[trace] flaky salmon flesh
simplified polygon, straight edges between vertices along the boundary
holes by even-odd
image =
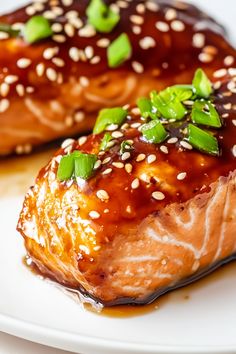
[[[215,21],[195,7],[179,1],[161,0],[105,1],[119,12],[120,20],[116,27],[109,33],[99,33],[87,23],[86,11],[90,0],[56,1],[40,1],[36,0],[27,6],[9,14],[0,17],[0,24],[11,25],[13,30],[22,30],[26,22],[34,16],[42,15],[49,20],[53,32],[52,36],[36,43],[28,44],[22,36],[12,37],[0,31],[0,155],[30,153],[33,147],[58,138],[74,136],[79,133],[88,132],[92,127],[99,110],[105,107],[120,106],[130,103],[134,104],[137,98],[146,94],[154,88],[158,90],[174,83],[185,83],[198,67],[203,67],[209,75],[223,66],[232,67],[234,63],[234,50],[226,40],[226,32]],[[115,68],[109,67],[107,57],[108,46],[122,33],[128,34],[132,47],[132,55],[121,65]]]
[[[136,108],[130,108],[126,121],[119,127],[115,127],[111,134],[110,148],[106,151],[101,151],[100,146],[104,133],[66,140],[59,151],[40,172],[33,187],[27,193],[18,224],[18,231],[23,235],[27,252],[42,273],[47,276],[68,287],[79,290],[105,305],[114,305],[123,303],[144,304],[152,301],[161,294],[185,283],[235,256],[236,250],[236,93],[233,88],[236,78],[236,71],[225,69],[215,74],[222,77],[214,85],[214,104],[223,122],[223,127],[216,132],[221,152],[221,156],[213,156],[197,151],[180,136],[170,136],[167,141],[157,145],[143,140],[140,128],[143,124],[143,120]],[[75,151],[98,155],[94,174],[90,179],[86,180],[80,178],[61,181],[57,178],[58,168],[63,156],[70,154]],[[121,155],[120,150],[123,141],[131,142],[132,148],[128,154]]]

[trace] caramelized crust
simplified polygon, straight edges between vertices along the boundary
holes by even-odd
[[[164,145],[156,145],[144,142],[138,129],[142,121],[139,115],[133,113],[119,130],[113,132],[114,144],[106,153],[99,153],[99,147],[103,134],[90,136],[74,141],[65,141],[62,147],[45,168],[41,170],[35,184],[27,194],[18,225],[18,229],[24,237],[27,251],[42,273],[70,287],[85,291],[91,296],[106,305],[112,305],[120,303],[147,303],[168,289],[213,267],[216,263],[224,261],[236,254],[236,142],[235,138],[236,126],[236,93],[233,87],[236,76],[231,70],[232,75],[222,78],[215,93],[215,105],[223,120],[224,126],[217,134],[221,151],[221,157],[212,157],[184,147],[181,133],[174,142],[172,136]],[[88,182],[80,179],[76,181],[59,182],[56,177],[59,162],[63,155],[78,149],[84,152],[98,154],[102,164]],[[133,148],[126,160],[120,154],[120,143],[128,139],[133,141]],[[216,75],[224,75],[224,70]]]
[[[200,66],[210,75],[224,67],[231,68],[234,64],[234,50],[225,40],[225,32],[216,22],[193,6],[178,1],[158,0],[146,1],[138,0],[117,2],[116,7],[120,12],[121,19],[116,28],[109,34],[99,34],[86,24],[85,11],[89,2],[85,0],[75,1],[68,7],[65,1],[61,0],[56,2],[36,2],[13,13],[0,17],[0,22],[14,24],[14,28],[20,28],[19,23],[25,23],[32,15],[41,14],[50,19],[55,35],[51,38],[29,46],[22,38],[0,39],[0,117],[0,154],[19,153],[29,153],[33,146],[61,137],[69,136],[88,131],[92,126],[99,109],[110,106],[120,106],[135,102],[138,97],[145,95],[154,88],[158,90],[171,84],[188,82],[196,68]],[[133,49],[132,57],[117,69],[110,69],[107,64],[107,45],[124,32],[128,33]]]

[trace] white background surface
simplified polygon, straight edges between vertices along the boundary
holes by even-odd
[[[196,0],[194,1],[190,1],[196,3],[204,8],[213,15],[219,20],[226,25],[226,27],[231,29],[231,33],[234,43],[236,43],[236,26],[235,22],[236,8],[236,0],[218,0],[220,1],[212,0]],[[50,348],[29,342],[1,333],[0,334],[0,354],[32,354],[30,353],[39,354],[68,354],[69,352],[59,350]],[[26,2],[23,0],[0,0],[0,10],[1,12],[11,8],[14,5],[20,5]],[[1,300],[1,294],[0,296],[0,302]],[[235,310],[235,308],[231,310]],[[96,354],[96,352],[92,353]]]

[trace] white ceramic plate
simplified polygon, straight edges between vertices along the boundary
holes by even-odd
[[[236,293],[236,263],[232,264],[221,271],[194,286],[173,293],[160,302],[157,310],[144,314],[126,318],[101,316],[84,310],[72,299],[57,288],[31,273],[22,263],[24,252],[22,239],[15,230],[16,222],[22,202],[24,193],[31,182],[39,167],[46,162],[52,152],[48,152],[9,162],[0,162],[0,211],[1,221],[0,244],[0,330],[27,339],[40,343],[80,353],[92,354],[107,353],[111,354],[122,353],[168,353],[172,354],[195,353],[219,353],[223,354],[236,352],[236,309],[235,305]],[[210,0],[206,1],[195,1],[221,20],[235,33],[235,1],[226,0],[222,1]],[[21,0],[9,0],[0,3],[0,11],[25,2]]]

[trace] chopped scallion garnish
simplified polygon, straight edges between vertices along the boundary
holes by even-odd
[[[120,150],[120,154],[122,154],[128,151],[128,152],[133,148],[129,141],[125,140],[123,141],[122,141]]]
[[[77,177],[79,177],[83,179],[87,179],[90,178],[93,172],[94,165],[97,159],[96,155],[90,154],[86,154],[79,151],[74,151],[74,152],[68,155],[62,157],[62,158],[59,165],[57,173],[57,179],[60,181],[64,181]]]
[[[114,68],[119,66],[125,61],[130,58],[132,51],[132,47],[129,38],[126,33],[122,33],[119,37],[114,40],[109,46],[107,50],[108,62],[109,67]]]
[[[138,99],[137,104],[138,107],[142,116],[142,117],[147,118],[151,116],[152,114],[152,104],[150,100],[150,99],[143,97]]]
[[[97,156],[93,154],[88,154],[82,153],[77,157],[75,159],[75,177],[79,177],[86,180],[90,178],[93,172],[94,167],[95,163],[97,160]]]
[[[108,125],[114,124],[121,125],[124,120],[128,114],[126,110],[120,107],[115,107],[117,108],[103,109],[100,111],[94,127],[93,132],[94,134],[98,134],[105,130]]]
[[[219,154],[219,148],[217,139],[214,136],[207,132],[197,127],[192,124],[188,124],[188,140],[191,145],[197,149],[208,154],[218,156]]]
[[[86,11],[88,18],[89,23],[94,26],[95,29],[100,32],[107,33],[111,32],[114,27],[116,26],[120,19],[120,18],[119,14],[118,14],[112,10],[101,0],[91,0],[91,1]]]
[[[42,16],[34,16],[26,23],[24,28],[23,31],[23,35],[26,42],[30,43],[30,44],[41,40],[52,36],[53,34],[49,21],[44,17]]]
[[[145,139],[146,140],[151,143],[160,143],[164,141],[167,138],[168,134],[163,125],[157,120],[153,120],[148,123],[143,125],[141,129],[143,135]]]
[[[171,90],[167,89],[163,91],[162,90],[159,94],[155,91],[152,91],[150,95],[153,106],[160,112],[163,117],[167,119],[171,119],[180,120],[184,118],[187,112],[186,108],[184,106],[181,102],[177,97],[175,93],[171,92]]]
[[[100,151],[106,151],[108,147],[107,145],[108,143],[112,138],[111,134],[109,133],[105,133],[100,144]]]
[[[170,92],[175,94],[179,101],[183,102],[184,101],[191,99],[193,95],[193,86],[191,85],[174,85],[168,88]]]
[[[191,118],[194,123],[204,125],[211,127],[220,128],[222,125],[219,115],[212,103],[210,101],[202,100],[196,100],[194,103],[191,114]]]
[[[208,98],[212,92],[212,85],[210,81],[204,71],[200,68],[196,70],[193,81],[193,85],[195,89],[197,96],[204,98]]]

